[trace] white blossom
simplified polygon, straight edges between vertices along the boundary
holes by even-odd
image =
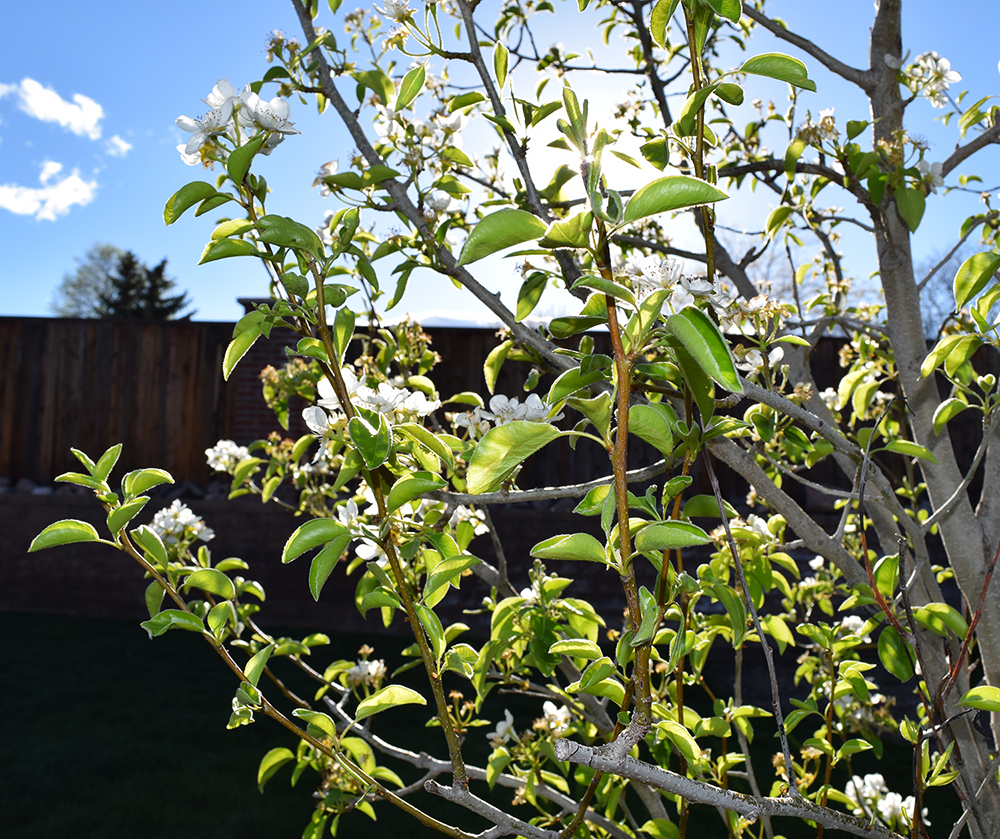
[[[509,740],[515,733],[513,716],[510,711],[505,709],[504,713],[505,718],[497,723],[496,728],[488,734],[489,739],[492,744],[498,745]]]
[[[201,518],[196,515],[178,499],[175,499],[169,508],[163,508],[155,514],[150,526],[165,543],[174,544],[194,538],[199,539],[206,542],[214,538],[214,531],[206,526]]]
[[[936,188],[944,185],[942,170],[944,165],[940,162],[929,163],[925,160],[921,160],[917,163],[917,167],[921,174],[923,180],[929,184],[931,191],[936,193]]]
[[[760,350],[755,348],[747,351],[742,361],[736,363],[737,368],[746,372],[755,373],[766,368],[772,368],[783,358],[783,347],[776,347],[769,351],[766,358]]]
[[[346,672],[346,680],[350,686],[355,687],[363,684],[374,686],[381,682],[387,671],[383,660],[372,661],[366,660],[358,660],[356,665]]]
[[[533,393],[528,395],[524,403],[520,403],[517,397],[509,398],[499,394],[492,396],[489,405],[490,411],[481,411],[481,417],[494,420],[495,425],[499,426],[512,421],[549,422],[560,419],[562,415],[548,418],[549,406],[545,404],[537,394]]]
[[[839,629],[840,633],[850,635],[860,636],[865,643],[871,643],[871,637],[867,634],[862,634],[865,624],[865,620],[856,615],[847,615],[842,620]]]
[[[215,446],[205,450],[208,465],[214,471],[231,473],[238,464],[249,456],[249,452],[246,447],[238,446],[231,440],[219,440]]]
[[[453,527],[457,527],[460,522],[467,521],[473,525],[475,535],[482,535],[490,531],[485,519],[485,513],[481,510],[476,510],[463,505],[458,505],[453,512],[449,520],[449,526]]]
[[[233,100],[227,100],[222,106],[211,110],[201,118],[193,118],[185,116],[179,116],[175,121],[180,129],[191,134],[184,148],[183,154],[188,156],[197,154],[205,143],[212,137],[226,132],[233,109]]]
[[[374,6],[377,11],[384,16],[398,23],[401,23],[411,16],[412,12],[409,4],[409,0],[383,0],[384,7]]]
[[[552,701],[545,701],[543,704],[543,717],[546,724],[549,729],[554,735],[558,735],[564,732],[568,727],[571,720],[571,711],[564,705],[557,707]]]

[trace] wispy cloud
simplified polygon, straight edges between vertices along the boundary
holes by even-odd
[[[111,137],[105,144],[106,151],[109,155],[119,157],[125,157],[128,152],[133,148],[132,144],[126,141],[116,134]]]
[[[85,181],[81,178],[77,169],[60,180],[54,180],[63,169],[63,165],[53,161],[44,161],[39,178],[42,187],[26,187],[14,184],[0,184],[0,209],[5,209],[19,215],[33,215],[38,220],[55,220],[58,216],[67,214],[74,205],[84,206],[92,201],[95,196],[98,185],[96,181]]]
[[[73,94],[72,101],[65,100],[55,90],[46,87],[34,79],[25,78],[18,84],[0,84],[0,97],[14,93],[20,98],[20,109],[27,114],[42,121],[58,123],[79,136],[86,136],[93,140],[100,139],[102,131],[100,123],[104,115],[103,108],[94,100],[81,94]]]

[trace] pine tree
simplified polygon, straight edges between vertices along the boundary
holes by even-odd
[[[109,276],[107,290],[98,294],[98,301],[94,308],[97,317],[155,320],[175,319],[190,303],[186,293],[174,296],[167,296],[176,283],[165,275],[166,259],[152,269],[140,262],[133,252],[127,251],[121,255],[114,273]],[[183,317],[191,317],[189,313]]]

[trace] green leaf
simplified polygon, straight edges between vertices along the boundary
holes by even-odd
[[[270,750],[262,759],[258,769],[257,780],[259,789],[262,793],[265,784],[275,773],[278,769],[286,763],[295,759],[295,755],[290,749],[283,747],[277,747]]]
[[[163,217],[166,224],[170,225],[179,218],[188,209],[195,204],[218,193],[215,187],[208,183],[200,181],[194,181],[184,186],[168,199],[164,208]]]
[[[740,67],[738,72],[748,73],[777,79],[801,88],[815,92],[816,88],[815,82],[808,78],[808,71],[804,63],[787,55],[776,53],[768,53],[755,56],[749,59]]]
[[[438,589],[447,584],[454,584],[457,589],[458,585],[455,581],[459,579],[464,572],[480,562],[479,558],[466,554],[460,554],[440,561],[427,576],[424,587],[423,595],[424,601],[429,600]]]
[[[146,496],[141,496],[116,508],[109,513],[107,521],[110,532],[116,536],[143,508],[150,499]]]
[[[643,586],[639,590],[641,619],[640,626],[630,642],[633,647],[637,647],[651,639],[658,626],[660,614],[655,596]]]
[[[402,80],[393,110],[397,112],[401,111],[407,107],[420,93],[424,86],[426,74],[425,71],[425,64],[421,65],[408,71]]]
[[[721,83],[716,86],[715,94],[725,102],[732,105],[738,106],[743,103],[745,96],[743,88],[739,85],[734,83]]]
[[[792,213],[793,208],[788,205],[780,205],[769,214],[765,224],[765,231],[769,239],[773,239],[777,232]]]
[[[164,610],[149,620],[141,623],[140,626],[146,630],[150,638],[157,637],[172,629],[181,629],[189,631],[200,632],[204,631],[204,626],[200,618],[193,614],[179,610]]]
[[[513,340],[505,340],[493,348],[488,355],[483,368],[485,381],[490,394],[494,394],[495,382],[499,375],[500,370],[514,344]]]
[[[666,41],[666,30],[680,0],[657,0],[651,15],[649,27],[650,33],[653,39],[659,47],[664,48]]]
[[[945,425],[955,416],[969,407],[968,404],[960,399],[952,397],[942,402],[934,412],[933,421],[933,426],[935,434],[940,434]]]
[[[609,657],[603,656],[590,664],[584,671],[578,684],[577,689],[583,692],[587,692],[594,686],[603,681],[608,677],[616,673],[616,668]]]
[[[133,471],[126,474],[122,480],[122,493],[127,497],[139,495],[156,486],[166,483],[173,483],[175,479],[165,470],[153,468],[147,468]]]
[[[673,450],[674,443],[669,423],[661,410],[654,405],[647,405],[637,404],[630,407],[628,415],[629,423],[629,431],[661,452],[665,458],[669,458]]]
[[[726,194],[713,185],[693,177],[681,175],[675,175],[658,179],[643,187],[634,193],[625,208],[623,225],[651,216],[683,208],[715,202],[727,198]]]
[[[581,367],[572,367],[558,376],[547,393],[546,400],[548,404],[553,405],[562,400],[607,377],[601,370],[593,370],[583,374]]]
[[[355,720],[361,720],[390,708],[408,704],[426,705],[426,700],[417,692],[407,687],[399,685],[390,685],[378,691],[359,703],[355,715]]]
[[[93,473],[93,477],[101,481],[105,481],[116,464],[121,452],[122,444],[119,443],[109,448],[101,457],[95,466]]]
[[[862,133],[867,128],[870,123],[866,121],[848,120],[846,124],[846,131],[848,140],[852,140]]]
[[[235,588],[233,583],[227,575],[213,568],[203,568],[197,570],[187,577],[183,587],[185,591],[193,587],[229,600],[235,597]]]
[[[960,705],[986,711],[1000,713],[1000,689],[989,685],[982,685],[971,689],[965,693],[959,702]]]
[[[251,256],[260,257],[260,253],[251,242],[240,239],[223,239],[209,242],[204,249],[198,264],[203,264],[225,258],[244,256]]]
[[[507,75],[509,58],[508,51],[503,42],[497,41],[493,53],[493,62],[498,89],[503,88]]]
[[[711,537],[699,527],[691,523],[678,521],[667,521],[648,525],[640,530],[635,537],[635,549],[642,553],[657,552],[711,543]]]
[[[582,638],[573,638],[558,641],[552,644],[549,649],[549,653],[565,655],[575,658],[582,658],[594,660],[602,657],[603,653],[600,648],[595,642]]]
[[[665,138],[660,137],[649,141],[640,146],[640,150],[646,161],[659,171],[663,171],[669,163],[669,144]],[[661,3],[668,0],[660,0]]]
[[[223,360],[223,368],[224,380],[227,380],[240,360],[253,345],[262,333],[261,321],[257,320],[251,327],[239,332],[228,345]]]
[[[275,649],[275,644],[272,642],[251,657],[244,669],[244,675],[253,686],[256,687],[263,672],[268,660]]]
[[[27,552],[32,552],[46,548],[80,542],[101,541],[96,529],[87,522],[71,519],[66,519],[54,523],[45,528],[31,543]]]
[[[540,271],[536,271],[531,273],[521,286],[518,295],[516,314],[516,321],[520,322],[530,315],[537,305],[543,293],[547,286],[548,278],[546,274]]]
[[[394,484],[389,493],[386,503],[388,513],[392,513],[405,504],[418,498],[426,493],[446,486],[447,482],[438,476],[428,472],[420,471],[405,475]]]
[[[966,259],[957,271],[954,281],[954,294],[956,306],[956,310],[960,309],[982,291],[1000,267],[1000,256],[993,253],[986,252],[975,254]]]
[[[808,144],[804,139],[797,137],[789,143],[786,151],[784,161],[784,169],[786,177],[789,181],[793,181],[795,174],[796,166],[804,151]]]
[[[727,585],[720,583],[707,587],[713,596],[721,602],[726,610],[733,633],[733,639],[732,644],[735,650],[741,647],[746,634],[747,626],[746,610],[743,602],[732,588]]]
[[[925,209],[926,197],[922,187],[898,189],[894,194],[897,210],[911,232],[916,232],[922,218]]]
[[[909,653],[912,652],[907,643],[901,639],[896,629],[891,626],[886,626],[880,634],[877,647],[880,660],[889,672],[903,682],[908,681],[914,674],[913,667]]]
[[[948,628],[954,632],[956,636],[964,640],[969,630],[968,624],[960,613],[948,604],[941,602],[929,602],[922,607],[914,610],[914,616],[923,626],[940,635],[946,637]]]
[[[453,113],[457,110],[473,105],[486,100],[486,95],[479,91],[472,91],[467,93],[457,96],[450,101],[449,106],[449,113]]]
[[[338,362],[342,363],[347,349],[353,336],[355,324],[355,313],[350,309],[345,307],[338,310],[332,332],[332,337],[334,348],[338,355]]]
[[[337,539],[349,533],[346,527],[339,522],[332,519],[314,519],[307,522],[296,529],[286,542],[282,555],[282,563],[290,562],[307,551],[320,545]]]
[[[350,74],[359,83],[359,101],[363,100],[362,88],[366,87],[371,90],[381,99],[381,104],[388,107],[395,93],[395,88],[393,82],[377,65],[373,70],[360,71]]]
[[[311,563],[308,582],[310,592],[316,602],[318,601],[323,587],[353,537],[349,531],[345,531],[315,555]]]
[[[912,442],[904,440],[893,440],[884,447],[884,450],[890,451],[913,457],[916,457],[937,464],[937,459],[929,449]]]
[[[656,724],[657,728],[663,732],[690,764],[698,764],[702,758],[701,751],[692,735],[685,727],[673,720],[664,720]]]
[[[263,132],[243,145],[233,150],[226,163],[227,172],[231,180],[238,186],[242,185],[250,168],[253,157],[257,154],[266,138]]]
[[[547,225],[541,220],[527,211],[513,209],[503,209],[482,218],[472,230],[461,251],[457,264],[462,267],[508,247],[539,238],[545,234]]]
[[[736,24],[739,23],[742,13],[742,5],[740,0],[707,0],[708,3],[716,13]]]
[[[543,559],[568,560],[586,560],[607,564],[607,558],[604,548],[598,540],[587,533],[567,534],[552,537],[536,544],[529,552],[531,556]]]
[[[677,338],[702,370],[713,380],[732,393],[743,393],[742,388],[732,355],[727,342],[717,327],[707,315],[699,309],[690,306],[668,318],[666,325],[668,331]]]
[[[378,428],[374,429],[359,417],[351,418],[348,423],[348,432],[352,441],[365,462],[369,470],[377,469],[388,459],[392,446],[392,437],[390,428],[383,414],[378,414]]]
[[[292,712],[294,716],[306,720],[309,726],[330,737],[336,739],[338,736],[336,725],[331,717],[325,713],[313,711],[308,709],[298,708]]]
[[[473,495],[497,490],[520,463],[563,433],[549,423],[538,423],[526,421],[513,421],[489,430],[479,442],[472,455],[467,474],[467,491]]]
[[[130,532],[130,536],[162,567],[165,567],[167,563],[167,557],[164,545],[158,534],[146,525],[141,525],[140,527]]]
[[[710,85],[701,88],[689,95],[682,107],[674,126],[675,133],[680,137],[694,136],[696,130],[698,113],[702,110],[708,98],[716,90],[716,85]]]
[[[590,245],[590,232],[593,225],[593,212],[582,212],[576,214],[568,219],[554,221],[547,229],[544,236],[537,242],[540,247],[555,249],[587,249]]]

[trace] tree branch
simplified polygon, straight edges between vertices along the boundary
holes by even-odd
[[[785,28],[772,19],[757,11],[750,4],[744,4],[742,12],[769,31],[778,38],[792,44],[816,59],[832,72],[868,92],[873,83],[870,72],[861,70],[847,65],[830,55],[811,41]]]

